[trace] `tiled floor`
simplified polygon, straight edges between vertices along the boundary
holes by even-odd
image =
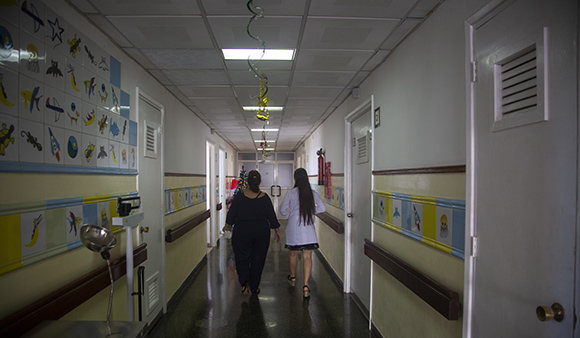
[[[172,302],[170,307],[149,333],[148,337],[301,337],[373,337],[368,328],[368,321],[349,295],[344,293],[317,256],[313,254],[313,270],[310,285],[312,293],[311,298],[304,300],[301,287],[302,283],[301,260],[298,262],[296,287],[291,287],[286,280],[288,273],[288,251],[284,247],[284,238],[279,244],[272,240],[261,282],[261,293],[257,295],[242,296],[237,279],[230,240],[222,238],[219,245],[208,253],[207,264],[200,269],[196,276],[189,281],[179,299]]]

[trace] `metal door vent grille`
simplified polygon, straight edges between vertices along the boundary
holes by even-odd
[[[547,27],[525,37],[517,35],[506,37],[502,40],[506,45],[497,46],[498,53],[490,55],[488,60],[492,62],[493,66],[494,96],[494,122],[491,131],[499,131],[545,121],[549,119],[549,98],[547,90],[548,86],[549,66],[548,58],[550,54],[548,48],[548,32]],[[477,81],[477,65],[475,65],[476,83]],[[485,68],[483,62],[481,68]],[[483,86],[485,81],[481,81]]]
[[[514,59],[506,63],[501,65],[501,114],[504,116],[522,111],[536,108],[538,104],[537,85],[537,67],[536,48],[534,45],[531,50],[525,51]]]
[[[158,279],[159,273],[157,272],[147,280],[146,287],[147,296],[146,298],[147,302],[146,306],[147,312],[146,310],[148,316],[151,313],[159,303],[160,298],[159,281],[159,277]]]
[[[358,147],[357,146],[358,151],[357,158],[357,164],[364,163],[368,162],[368,135],[365,135],[357,139],[357,143]]]
[[[158,145],[157,138],[158,134],[157,132],[157,128],[156,128],[150,124],[147,124],[147,121],[145,121],[145,157],[156,158],[157,158],[157,143]]]

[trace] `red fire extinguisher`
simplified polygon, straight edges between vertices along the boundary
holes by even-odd
[[[324,185],[324,171],[325,173],[324,156],[325,152],[323,148],[321,148],[317,151],[318,159],[318,185]]]

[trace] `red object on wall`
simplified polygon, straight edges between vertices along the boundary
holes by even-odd
[[[324,185],[325,166],[324,159],[324,152],[323,148],[321,148],[317,151],[318,159],[318,185]]]
[[[332,199],[332,195],[331,176],[331,162],[326,162],[325,167],[325,175],[324,179],[325,193],[325,197],[328,199]]]

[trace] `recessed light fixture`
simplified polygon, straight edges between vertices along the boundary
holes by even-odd
[[[225,60],[276,60],[289,61],[294,59],[294,49],[227,49],[222,49]]]
[[[279,129],[267,129],[259,128],[257,129],[251,129],[252,132],[270,131],[279,131]]]
[[[256,111],[261,109],[263,107],[253,106],[242,106],[243,110],[248,111]],[[264,108],[268,109],[266,110],[273,111],[281,111],[285,108],[278,106],[269,106]]]

